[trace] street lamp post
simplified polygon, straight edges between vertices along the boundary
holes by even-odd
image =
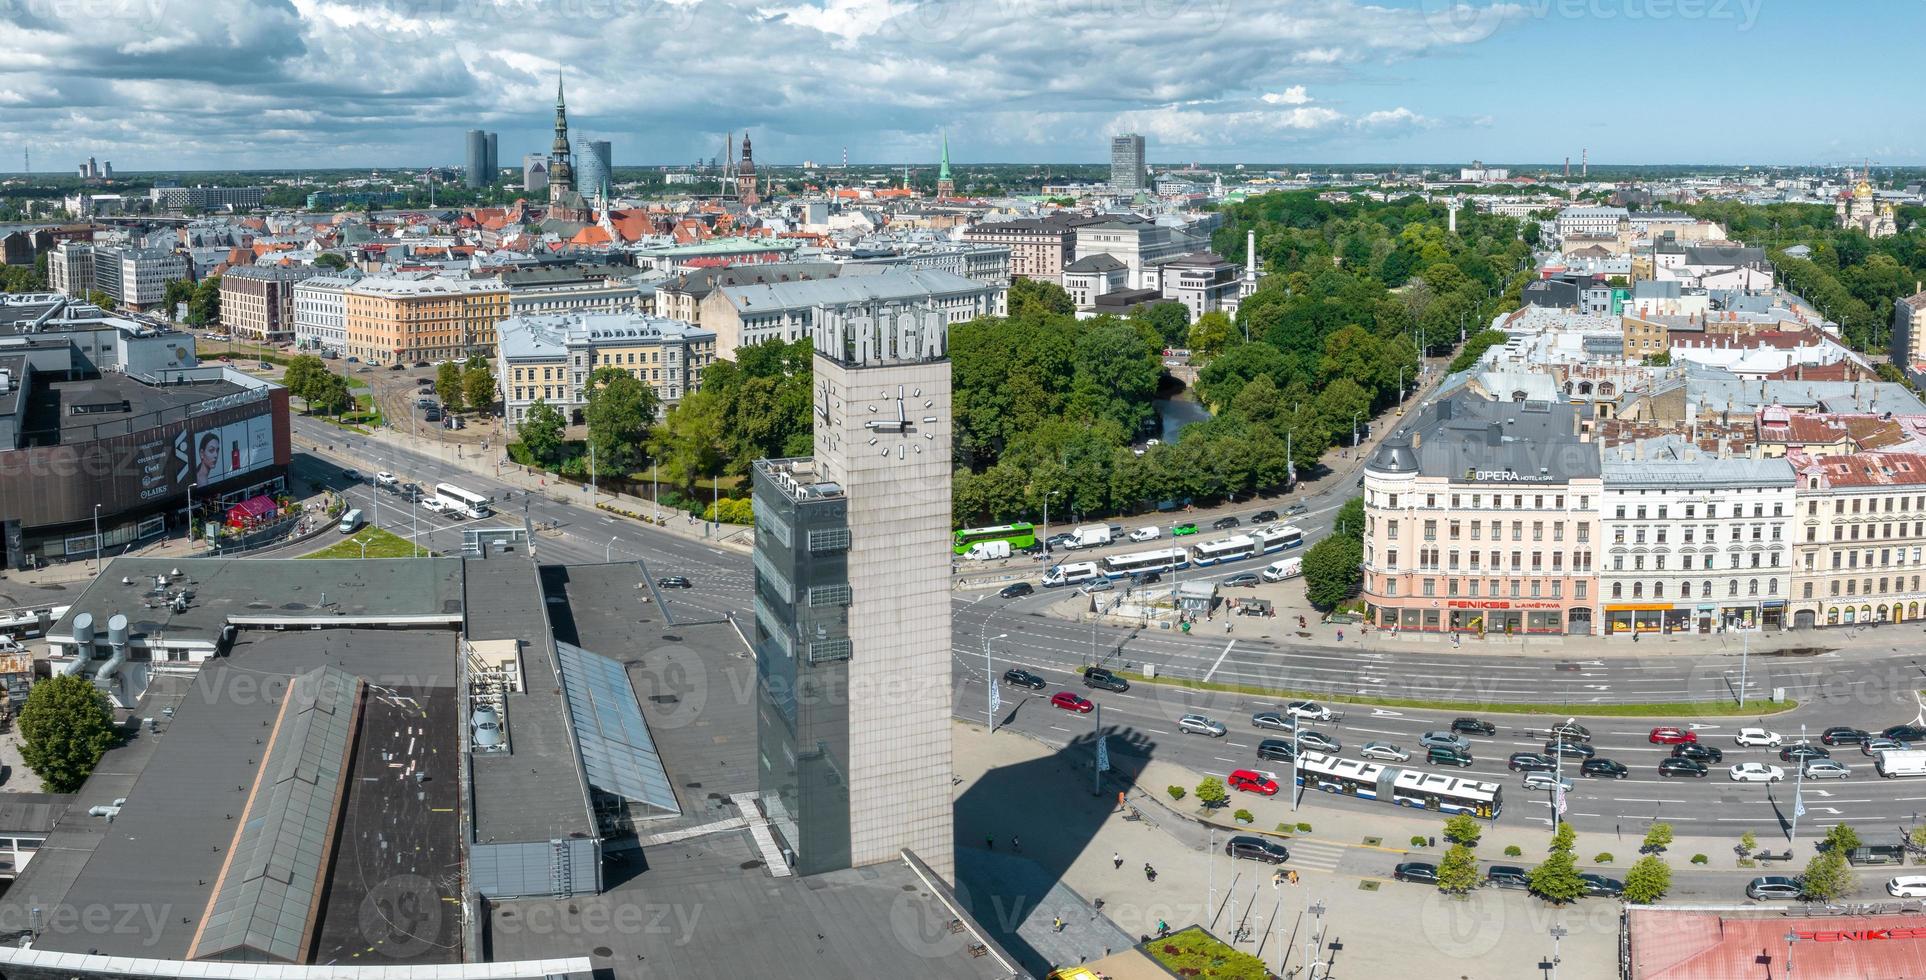
[[[1047,491],[1043,503],[1043,519],[1044,545],[1042,560],[1047,564],[1051,558],[1051,550],[1048,543],[1049,531],[1049,499],[1062,491]]]
[[[1785,973],[1789,978],[1793,972],[1792,952],[1794,944],[1799,941],[1800,938],[1796,932],[1790,929],[1784,938],[1786,943],[1787,954],[1786,961],[1786,968]]]
[[[1360,443],[1360,437],[1358,427],[1358,420],[1361,415],[1361,411],[1354,411],[1353,428],[1353,448],[1357,448]]]
[[[379,514],[379,499],[380,487],[378,483],[379,477],[377,477],[377,485],[375,490],[370,493],[373,500],[373,512],[374,516],[373,525],[378,529],[381,525]],[[379,471],[385,471],[385,458],[378,457],[376,460]]]
[[[995,726],[995,714],[998,707],[998,698],[990,645],[994,641],[1007,637],[1007,633],[989,636],[985,629],[983,646],[986,668],[986,715],[990,734],[994,734]]]
[[[1747,670],[1749,655],[1749,636],[1742,633],[1742,650],[1741,677],[1737,695],[1737,702],[1742,708],[1747,686]]]
[[[98,576],[101,569],[101,539],[99,521],[101,505],[97,503],[93,507],[94,541],[94,574]]]
[[[612,561],[612,549],[614,544],[618,540],[618,536],[612,536],[605,546],[605,563]]]
[[[1561,925],[1555,925],[1550,928],[1549,933],[1554,942],[1554,955],[1551,962],[1551,980],[1556,980],[1558,967],[1562,960],[1560,953],[1560,940],[1570,933]]]
[[[193,550],[192,540],[194,532],[195,520],[192,496],[193,491],[197,484],[190,484],[187,488],[187,542],[189,550]]]
[[[1317,980],[1323,947],[1322,940],[1322,926],[1321,919],[1327,908],[1319,901],[1310,904],[1307,910],[1313,916],[1314,922],[1313,934],[1306,946],[1310,946],[1306,971],[1307,980]]]
[[[1802,792],[1804,761],[1803,754],[1797,764],[1795,776],[1795,794],[1793,811],[1788,840],[1789,845],[1796,840],[1797,827],[1799,818],[1804,812]],[[1800,741],[1802,745],[1807,743],[1805,727],[1802,722]]]

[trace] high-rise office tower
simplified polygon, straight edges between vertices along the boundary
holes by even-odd
[[[602,195],[612,187],[612,147],[610,141],[578,137],[575,142],[576,156],[576,189],[591,200]]]
[[[485,146],[484,185],[493,185],[499,178],[500,169],[498,151],[498,134],[492,131],[486,133]]]
[[[893,860],[907,847],[944,876],[953,875],[949,580],[952,446],[951,386],[946,315],[935,308],[904,303],[822,316],[815,325],[814,457],[755,463],[755,642],[758,652],[760,796],[799,873],[811,874]]]
[[[487,134],[480,129],[467,131],[466,138],[465,186],[471,189],[477,189],[486,186],[487,154]]]
[[[1130,133],[1114,136],[1111,141],[1111,189],[1119,193],[1134,193],[1147,189],[1148,184],[1145,160],[1145,138],[1139,134]]]

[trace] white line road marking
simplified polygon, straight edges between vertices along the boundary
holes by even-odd
[[[1223,662],[1237,642],[1236,640],[1230,640],[1226,645],[1224,649],[1205,676],[1204,681],[1209,682],[1216,671]]]

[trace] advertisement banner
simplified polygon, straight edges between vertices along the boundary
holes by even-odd
[[[192,469],[187,482],[205,486],[272,464],[274,460],[271,419],[267,416],[258,416],[213,428],[196,431],[191,442],[193,452],[187,464]]]

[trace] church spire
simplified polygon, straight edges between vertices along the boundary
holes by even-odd
[[[551,204],[557,203],[565,193],[576,189],[568,135],[568,125],[562,76],[558,70],[557,92],[554,123],[554,137],[551,147],[549,170],[549,188]]]
[[[942,134],[942,148],[939,175],[939,180],[949,180],[951,176],[949,146],[948,148],[946,129]]]

